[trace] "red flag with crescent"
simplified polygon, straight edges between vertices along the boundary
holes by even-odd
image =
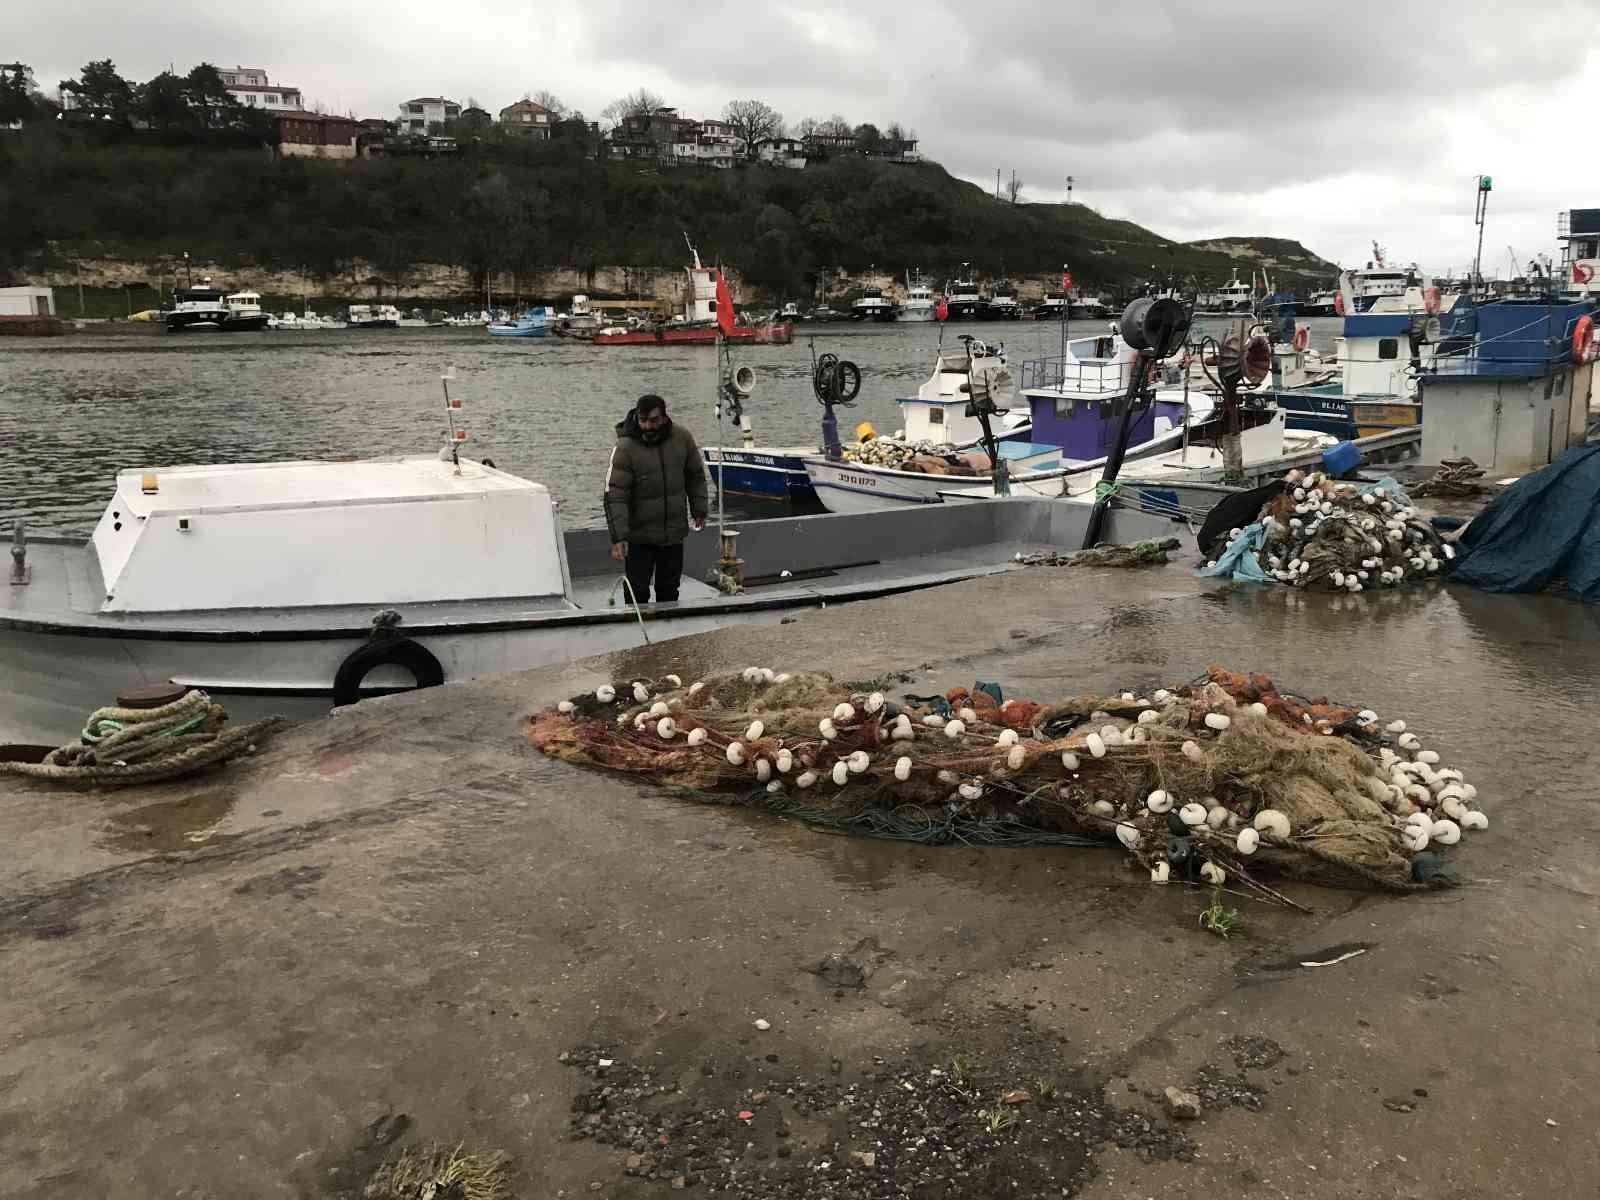
[[[718,326],[724,335],[731,335],[734,327],[734,312],[730,294],[723,275],[719,268],[716,277],[715,291],[716,313]]]
[[[1069,291],[1072,287],[1072,277],[1069,270],[1063,269],[1062,276],[1062,285],[1063,291]]]
[[[934,308],[935,319],[941,322],[947,320],[948,316],[948,305],[944,297],[941,296],[936,300]]]

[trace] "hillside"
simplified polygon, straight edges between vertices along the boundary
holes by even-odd
[[[1121,293],[1148,284],[1219,282],[1270,239],[1229,239],[1230,250],[1182,244],[1080,205],[1009,204],[931,164],[908,166],[852,157],[813,164],[801,171],[756,166],[730,171],[654,169],[588,159],[578,147],[560,142],[476,147],[446,159],[397,158],[334,162],[280,157],[258,148],[94,142],[71,130],[35,129],[0,139],[0,270],[35,275],[91,259],[138,263],[152,275],[191,254],[195,260],[326,278],[366,274],[362,281],[399,294],[425,264],[451,266],[465,280],[509,271],[528,281],[558,269],[593,274],[600,268],[675,270],[683,265],[687,231],[705,256],[737,268],[747,291],[775,298],[809,296],[821,280],[841,291],[844,277],[902,273],[916,266],[940,282],[968,261],[981,276],[1052,281],[1067,262],[1078,286]],[[1306,259],[1306,277],[1328,273],[1297,243],[1284,243]]]
[[[1219,253],[1265,267],[1288,286],[1296,279],[1314,279],[1325,285],[1331,282],[1339,269],[1336,264],[1320,257],[1295,240],[1265,237],[1222,237],[1186,243],[1196,250]]]

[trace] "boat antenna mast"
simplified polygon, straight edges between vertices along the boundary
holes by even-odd
[[[466,439],[466,431],[464,426],[458,426],[456,416],[462,406],[461,398],[451,396],[449,385],[455,374],[453,365],[445,367],[440,376],[443,393],[443,398],[448,430],[448,441],[446,447],[456,475],[460,474],[459,448]]]

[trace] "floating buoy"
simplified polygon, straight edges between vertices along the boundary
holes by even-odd
[[[1461,837],[1461,830],[1455,821],[1446,818],[1435,821],[1430,832],[1430,838],[1433,842],[1444,845],[1452,845],[1458,843]]]
[[[772,770],[770,762],[764,758],[758,758],[755,762],[755,774],[758,782],[766,782],[771,778]]]
[[[601,703],[611,703],[615,698],[615,689],[610,685],[602,685],[596,689],[595,696],[596,700]]]
[[[1215,886],[1221,886],[1227,879],[1225,870],[1212,862],[1208,861],[1201,865],[1200,872],[1202,879]]]
[[[1465,830],[1482,830],[1488,827],[1488,818],[1483,812],[1475,810],[1467,810],[1460,819],[1459,823],[1461,828]]]
[[[865,750],[857,750],[848,756],[846,763],[849,773],[858,774],[865,772],[870,765],[870,757]]]
[[[905,755],[897,759],[894,769],[894,775],[897,780],[903,782],[909,780],[912,769],[912,760]]]
[[[1454,796],[1442,797],[1439,807],[1446,817],[1460,823],[1468,811],[1460,799]]]
[[[1153,694],[1154,703],[1161,704],[1165,703],[1171,699],[1171,693],[1165,689],[1158,689]]]
[[[670,711],[670,707],[665,702],[657,701],[649,710],[648,715],[653,718],[667,715]]]
[[[965,800],[976,800],[982,797],[983,791],[982,785],[974,782],[961,784],[958,788],[958,794]]]
[[[867,698],[864,704],[865,711],[869,714],[874,714],[883,709],[885,702],[885,698],[882,692],[873,692]]]
[[[847,702],[836,705],[832,714],[832,720],[837,723],[848,722],[854,718],[856,714],[854,707]]]
[[[997,739],[997,746],[1004,748],[1016,745],[1020,741],[1020,736],[1015,729],[1009,729],[1002,730]]]
[[[1421,750],[1416,753],[1415,757],[1418,762],[1430,765],[1437,764],[1440,760],[1440,756],[1437,751],[1427,750]]]
[[[837,736],[837,730],[833,722],[830,718],[823,718],[819,723],[819,733],[826,740],[834,740]]]
[[[1204,724],[1208,727],[1219,732],[1228,729],[1231,724],[1231,718],[1225,714],[1214,712],[1208,712],[1204,718]]]
[[[783,791],[784,785],[779,779],[772,779],[766,786],[766,790],[768,794],[777,794]]]
[[[924,725],[930,727],[942,726],[945,722],[945,718],[935,714],[930,713],[923,716],[921,720]]]
[[[792,752],[786,748],[780,748],[775,757],[775,766],[779,773],[787,775],[792,769],[794,761]]]
[[[1197,742],[1192,740],[1187,740],[1183,742],[1181,749],[1184,756],[1193,761],[1200,762],[1203,757],[1203,751]]]
[[[742,679],[746,682],[759,682],[761,677],[760,667],[747,667],[741,673]]]
[[[691,696],[697,695],[705,686],[703,681],[697,681],[690,685],[687,693]]]
[[[725,751],[725,755],[729,763],[736,766],[744,763],[746,756],[744,746],[737,740],[729,744]]]
[[[978,718],[976,713],[971,707],[964,707],[959,710],[958,715],[959,719],[969,724],[975,724]]]
[[[1014,771],[1022,768],[1026,760],[1026,749],[1020,745],[1014,745],[1009,748],[1006,762],[1008,768]]]
[[[761,738],[765,730],[764,723],[760,720],[754,720],[747,728],[745,735],[745,740],[752,742]]]
[[[816,783],[818,777],[816,773],[808,770],[800,774],[795,780],[797,788],[804,789],[810,788]]]
[[[688,745],[693,746],[697,746],[703,743],[707,740],[708,734],[707,730],[701,726],[693,729],[688,733],[687,740]]]
[[[673,739],[677,731],[676,724],[672,717],[668,716],[660,719],[657,723],[656,728],[657,736],[665,740]]]
[[[1416,751],[1421,749],[1421,743],[1419,738],[1415,734],[1409,733],[1401,733],[1397,739],[1397,743],[1401,749],[1412,751]]]
[[[945,726],[944,729],[945,736],[951,739],[955,739],[960,737],[966,732],[966,726],[964,722],[958,719],[950,720]]]
[[[1170,811],[1173,806],[1173,800],[1168,792],[1158,789],[1151,792],[1146,798],[1146,806],[1152,813],[1163,814]]]
[[[1170,864],[1165,861],[1159,861],[1151,868],[1151,882],[1158,884],[1165,884],[1169,882],[1170,876]]]
[[[774,672],[771,668],[761,668],[760,671],[761,682],[769,684],[776,682],[776,676]]]
[[[1097,733],[1089,733],[1086,738],[1087,747],[1094,758],[1103,758],[1106,752],[1106,744],[1103,738]]]
[[[1430,828],[1420,824],[1406,824],[1402,830],[1402,840],[1407,850],[1416,853],[1427,847],[1430,837]]]
[[[902,726],[897,724],[893,728],[890,732],[890,739],[896,741],[907,741],[914,740],[914,732],[913,727],[908,724]]]
[[[1291,834],[1291,825],[1287,815],[1278,810],[1270,809],[1263,809],[1256,813],[1252,823],[1255,830],[1270,835],[1279,840],[1286,840]]]
[[[569,715],[575,711],[576,706],[571,700],[561,700],[557,707],[559,712],[565,715]]]
[[[1089,809],[1093,814],[1108,819],[1116,814],[1116,807],[1109,801],[1101,799],[1092,802]]]
[[[1139,724],[1149,724],[1154,722],[1159,719],[1160,714],[1155,709],[1146,709],[1139,714],[1138,721]]]
[[[1398,719],[1390,722],[1385,728],[1387,732],[1394,734],[1400,734],[1405,732],[1407,727],[1405,721]]]
[[[1116,827],[1116,835],[1120,843],[1126,848],[1130,850],[1136,849],[1141,841],[1141,833],[1135,826],[1125,823],[1119,823]]]
[[[789,673],[778,673],[771,682],[779,685],[787,683],[792,677]]]
[[[1063,751],[1061,758],[1062,767],[1070,771],[1078,771],[1080,763],[1078,756],[1071,751]]]
[[[682,684],[681,676],[675,674],[669,674],[664,677],[664,681],[670,685],[674,689],[681,688]]]
[[[1107,746],[1121,745],[1123,739],[1121,727],[1111,724],[1101,726],[1100,733],[1102,739]]]
[[[1252,828],[1246,828],[1239,831],[1236,840],[1236,851],[1242,855],[1248,856],[1253,854],[1259,846],[1260,838],[1258,832]]]
[[[1230,815],[1229,810],[1219,804],[1212,807],[1207,811],[1205,821],[1208,827],[1214,830],[1219,830],[1225,825]]]
[[[946,785],[955,785],[959,780],[959,776],[953,771],[946,769],[942,769],[937,772],[936,777],[937,781]]]
[[[1179,817],[1186,826],[1194,828],[1207,823],[1207,811],[1204,805],[1194,802],[1187,802],[1179,810]]]
[[[1264,717],[1268,715],[1268,707],[1263,703],[1258,701],[1250,704],[1250,711],[1255,715],[1259,717]]]
[[[831,778],[836,785],[842,786],[847,782],[849,775],[849,770],[845,761],[839,760],[834,765],[832,769]]]
[[[1123,738],[1124,743],[1130,745],[1143,745],[1148,743],[1149,739],[1147,732],[1142,726],[1136,725],[1124,733]]]

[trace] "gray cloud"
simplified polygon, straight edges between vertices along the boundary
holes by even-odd
[[[994,169],[1017,170],[1035,203],[1061,199],[1067,174],[1076,177],[1075,198],[1178,238],[1254,233],[1296,237],[1329,258],[1363,260],[1372,238],[1437,269],[1465,264],[1473,243],[1471,177],[1481,170],[1497,176],[1485,262],[1552,251],[1556,210],[1600,203],[1600,160],[1572,150],[1571,135],[1600,85],[1600,51],[1587,50],[1593,4],[1569,0],[1517,7],[1481,0],[1439,6],[1348,0],[1335,8],[1222,0],[1200,6],[1148,0],[1138,5],[999,0],[977,5],[930,0],[892,8],[840,2],[764,6],[716,0],[688,8],[603,0],[578,5],[509,7],[503,0],[393,1],[381,8],[278,0],[267,10],[175,1],[136,9],[112,0],[12,0],[0,8],[0,43],[52,85],[90,58],[110,56],[134,78],[204,60],[260,66],[337,110],[387,116],[410,95],[441,93],[498,107],[532,89],[550,88],[593,117],[617,94],[647,85],[690,114],[714,114],[731,97],[761,96],[794,120],[832,115],[914,127],[926,152],[958,175],[992,187]]]

